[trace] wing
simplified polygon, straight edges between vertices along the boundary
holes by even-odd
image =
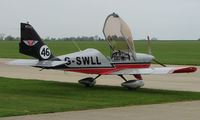
[[[109,74],[116,75],[125,75],[140,74],[145,74],[143,75],[147,74],[145,75],[150,74],[165,74],[180,73],[185,73],[194,72],[198,69],[195,67],[164,67],[160,68],[144,68],[130,69],[126,69],[115,71]]]
[[[6,64],[13,65],[17,65],[28,66],[41,67],[50,68],[66,64],[68,62],[64,61],[57,61],[43,60],[44,61],[33,60],[29,59],[31,60],[23,59],[19,59],[17,60],[11,61]]]

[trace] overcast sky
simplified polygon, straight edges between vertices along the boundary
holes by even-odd
[[[117,13],[120,17],[126,21],[130,28],[132,32],[134,39],[142,39],[149,35],[152,37],[157,37],[158,39],[165,40],[167,39],[172,40],[184,39],[185,40],[191,39],[195,40],[200,38],[200,0],[0,0],[0,33],[4,33],[7,35],[20,36],[19,26],[21,22],[25,22],[29,21],[32,26],[36,29],[40,36],[44,38],[49,36],[58,38],[56,37],[88,36],[92,36],[97,35],[103,37],[102,29],[105,19],[109,14],[113,12]]]

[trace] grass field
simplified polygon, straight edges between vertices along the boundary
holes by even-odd
[[[31,80],[4,78],[0,77],[0,117],[19,115],[33,114],[44,113],[79,110],[94,109],[123,106],[134,105],[153,104],[173,102],[183,101],[200,100],[200,93],[196,92],[190,92],[172,91],[164,90],[146,89],[142,88],[135,91],[130,91],[124,88],[120,87],[103,86],[97,85],[92,88],[86,88],[81,85],[73,83],[66,83],[49,81]]]
[[[175,64],[196,65],[200,65],[200,41],[152,41],[151,43],[152,49],[152,53],[156,58],[158,60],[163,63],[168,64]],[[0,58],[31,58],[26,56],[19,53],[18,46],[18,41],[1,41],[0,44]],[[54,55],[61,55],[69,53],[78,51],[78,50],[72,42],[62,41],[58,41],[60,42],[46,42],[47,44],[50,48]],[[98,41],[94,42],[86,41],[80,41],[76,43],[80,46],[80,48],[83,50],[87,48],[95,48],[102,52],[105,56],[110,56],[110,49],[106,42],[104,41]],[[135,41],[136,52],[147,53],[147,45],[146,41]]]

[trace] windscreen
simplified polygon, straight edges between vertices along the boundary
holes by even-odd
[[[104,25],[103,32],[106,39],[108,43],[113,51],[120,51],[118,50],[126,51],[130,51],[130,54],[131,52],[134,57],[135,55],[135,53],[133,41],[131,32],[128,26],[117,14],[113,13],[114,14],[109,15],[106,20]]]

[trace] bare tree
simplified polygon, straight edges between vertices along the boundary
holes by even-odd
[[[5,34],[4,33],[0,33],[0,40],[4,40]]]

